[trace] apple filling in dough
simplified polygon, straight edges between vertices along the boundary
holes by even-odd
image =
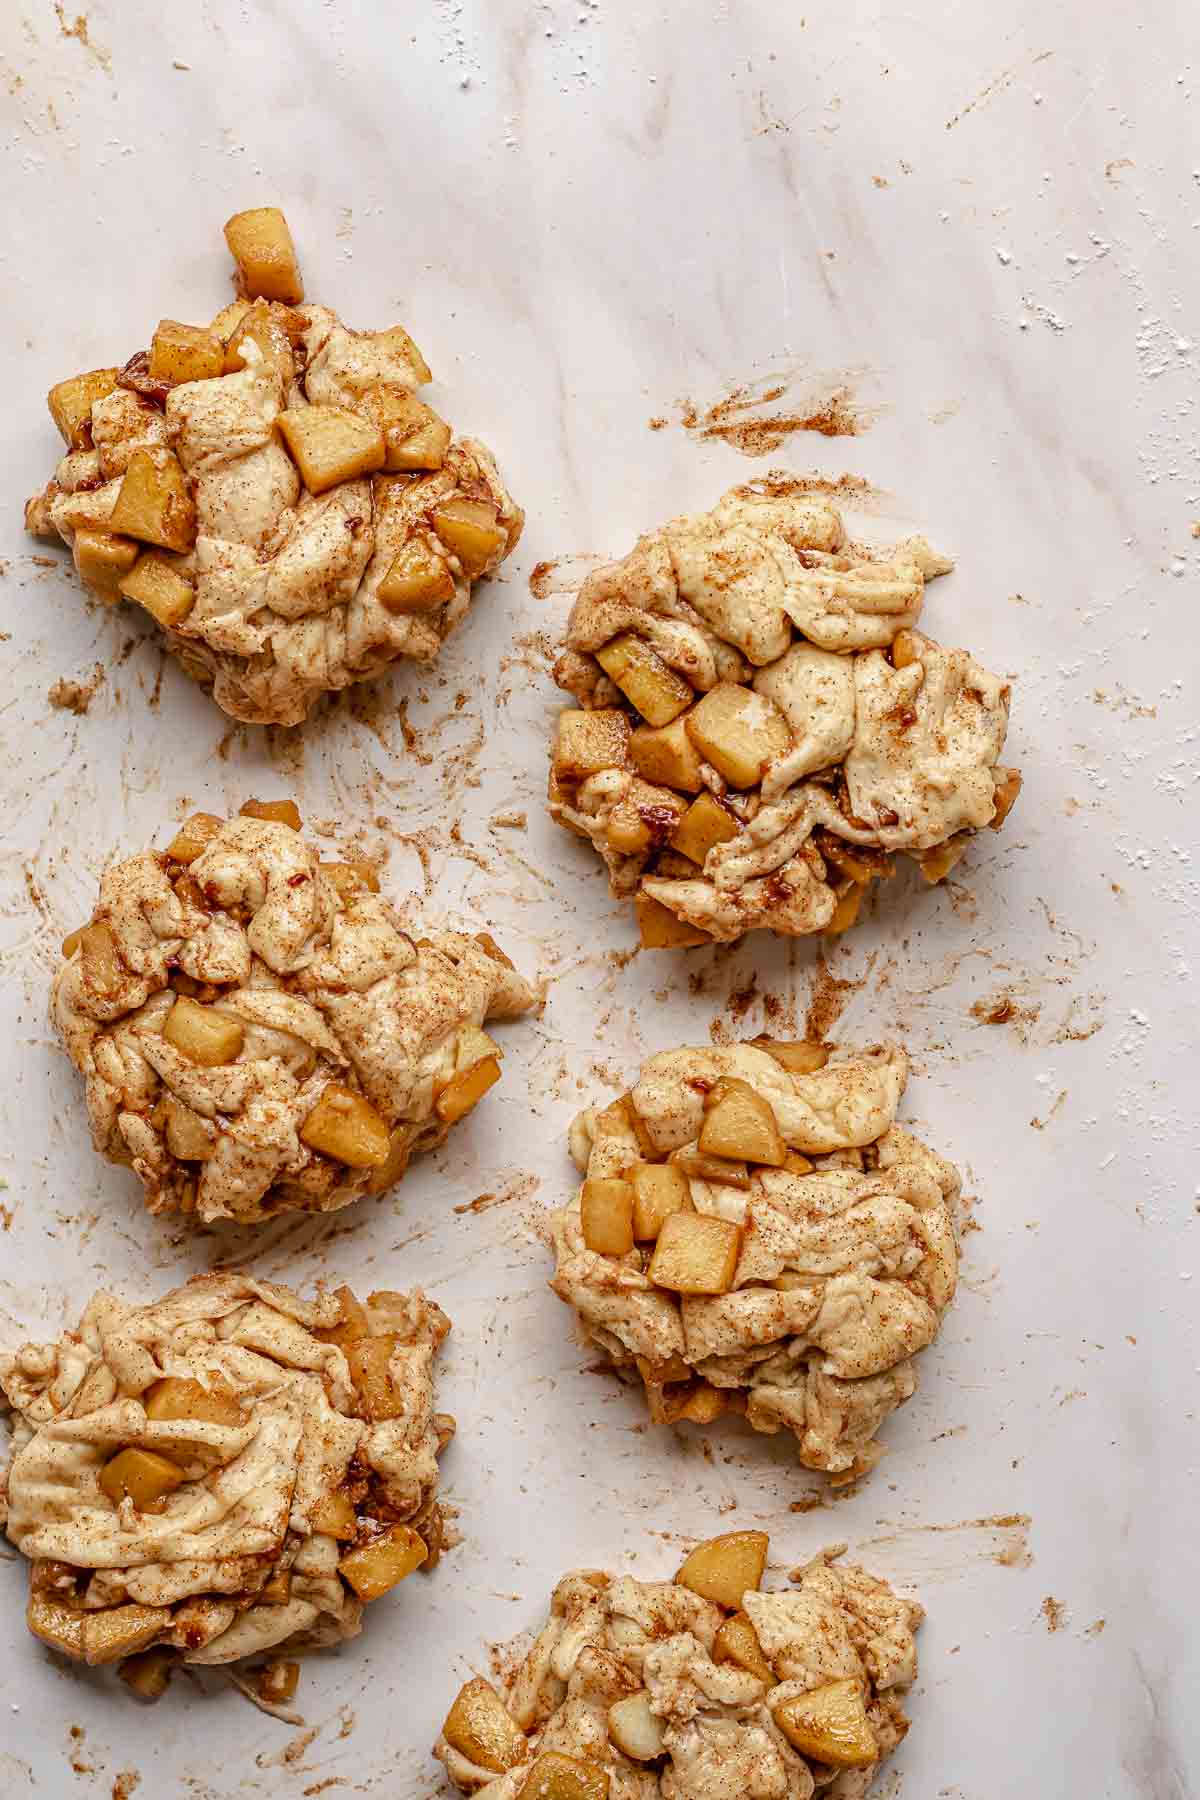
[[[14,1419],[6,1488],[8,1538],[30,1562],[29,1630],[56,1650],[86,1664],[120,1663],[122,1677],[144,1699],[160,1696],[176,1663],[224,1665],[282,1650],[304,1653],[358,1634],[364,1606],[419,1568],[432,1569],[449,1540],[438,1495],[438,1457],[455,1431],[454,1419],[433,1411],[433,1364],[450,1322],[422,1293],[373,1293],[364,1305],[346,1288],[307,1302],[285,1287],[233,1273],[197,1277],[152,1305],[134,1306],[100,1291],[75,1329],[53,1344],[29,1344],[0,1360],[0,1389]],[[259,1699],[285,1701],[296,1685],[296,1665],[274,1663],[254,1675]]]
[[[485,446],[452,430],[417,394],[432,374],[406,330],[352,331],[327,307],[305,302],[290,232],[281,212],[267,208],[234,216],[225,226],[242,296],[203,327],[161,320],[148,348],[123,365],[67,378],[47,398],[67,449],[49,485],[26,508],[26,527],[37,535],[65,540],[86,587],[111,605],[128,598],[154,617],[183,666],[230,716],[250,723],[292,725],[303,720],[321,695],[376,676],[401,656],[428,663],[469,608],[474,581],[493,572],[516,545],[524,522]]]
[[[557,1265],[551,1286],[577,1313],[587,1336],[623,1379],[642,1382],[653,1420],[710,1423],[725,1411],[742,1412],[756,1431],[795,1433],[800,1463],[845,1484],[866,1474],[884,1452],[875,1433],[917,1387],[915,1357],[934,1338],[957,1285],[956,1170],[894,1122],[908,1072],[907,1056],[895,1046],[831,1053],[826,1046],[759,1039],[752,1043],[671,1051],[650,1058],[631,1091],[609,1107],[582,1112],[571,1127],[571,1154],[586,1179],[572,1204],[550,1215]]]
[[[861,1800],[881,1762],[905,1737],[909,1723],[900,1702],[918,1672],[914,1635],[924,1611],[858,1567],[837,1565],[835,1550],[790,1573],[791,1588],[770,1592],[760,1587],[769,1549],[765,1532],[739,1530],[701,1544],[687,1557],[672,1583],[583,1569],[564,1576],[553,1592],[549,1620],[502,1692],[480,1677],[462,1687],[434,1750],[459,1790],[499,1800],[620,1800],[812,1800]]]
[[[946,650],[916,630],[927,580],[952,567],[919,537],[877,553],[848,547],[841,518],[826,501],[767,482],[732,490],[708,514],[682,517],[640,539],[630,555],[589,575],[572,610],[555,678],[578,704],[559,715],[552,757],[549,810],[560,823],[593,843],[606,864],[614,894],[635,897],[643,942],[648,948],[732,940],[757,927],[792,935],[842,932],[855,921],[868,886],[893,874],[890,852],[906,851],[931,883],[943,880],[979,828],[1001,826],[1020,788],[1019,774],[998,764],[1007,731],[1010,689],[961,650]]]
[[[52,999],[52,1018],[85,1082],[93,1142],[109,1160],[130,1165],[143,1182],[148,1210],[253,1222],[287,1210],[331,1211],[396,1184],[414,1153],[437,1146],[500,1077],[501,1048],[482,1027],[491,1020],[517,1018],[536,1005],[537,995],[487,933],[428,932],[381,896],[376,872],[369,863],[322,862],[292,802],[250,802],[229,822],[203,812],[188,819],[163,851],[146,850],[106,871],[92,920],[66,938]]]

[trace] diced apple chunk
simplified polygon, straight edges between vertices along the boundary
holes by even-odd
[[[408,390],[400,387],[378,385],[365,395],[361,406],[381,427],[384,433],[386,450],[385,468],[390,471],[433,471],[443,467],[452,436],[450,426],[431,408]]]
[[[393,1128],[389,1135],[388,1153],[383,1163],[373,1170],[368,1182],[367,1192],[376,1195],[383,1193],[401,1179],[407,1169],[418,1128],[413,1125],[402,1124]]]
[[[607,1800],[610,1782],[608,1771],[594,1763],[556,1752],[545,1752],[535,1760],[520,1790],[520,1800]]]
[[[750,1176],[745,1162],[703,1153],[694,1148],[682,1148],[670,1154],[669,1163],[691,1178],[744,1189],[750,1186]]]
[[[632,1250],[634,1241],[633,1222],[634,1190],[628,1181],[617,1178],[593,1178],[585,1181],[582,1188],[580,1206],[581,1226],[584,1242],[591,1251],[604,1255],[621,1256]]]
[[[786,1041],[760,1036],[751,1040],[754,1047],[764,1050],[768,1054],[787,1071],[794,1074],[809,1074],[822,1070],[828,1061],[830,1053],[829,1046],[811,1041]]]
[[[832,917],[824,928],[824,932],[829,935],[841,935],[856,922],[866,890],[866,885],[854,884],[838,897]]]
[[[736,1224],[718,1217],[690,1212],[676,1212],[664,1220],[648,1271],[650,1281],[661,1287],[684,1294],[716,1295],[728,1292],[733,1287],[741,1245],[741,1230]]]
[[[370,1603],[391,1589],[427,1560],[429,1552],[426,1543],[417,1532],[407,1525],[400,1524],[391,1527],[371,1542],[348,1553],[338,1564],[339,1572],[362,1601]]]
[[[994,801],[995,809],[989,824],[990,829],[998,831],[1004,823],[1018,797],[1022,787],[1022,777],[1017,769],[997,767],[995,771],[995,792]]]
[[[199,812],[188,817],[167,847],[166,854],[173,860],[182,864],[190,864],[204,851],[225,824],[225,819],[209,813]]]
[[[297,832],[302,831],[302,819],[295,801],[288,799],[269,801],[249,799],[239,807],[239,816],[283,824]]]
[[[321,1341],[335,1343],[345,1350],[355,1341],[368,1335],[370,1329],[368,1315],[362,1303],[348,1286],[342,1285],[333,1292],[339,1306],[339,1320],[334,1326],[320,1328],[314,1333]]]
[[[967,851],[972,833],[963,832],[923,853],[918,859],[918,864],[925,881],[931,885],[936,885],[946,878]]]
[[[292,337],[285,325],[287,309],[260,299],[252,304],[245,304],[245,309],[226,336],[223,345],[223,372],[232,373],[248,367],[276,370],[288,380],[294,369]]]
[[[444,1123],[453,1124],[465,1116],[500,1078],[501,1073],[499,1060],[494,1056],[484,1058],[473,1065],[454,1074],[436,1097],[435,1112]]]
[[[690,806],[674,832],[671,842],[673,848],[702,867],[709,851],[717,844],[728,841],[738,836],[741,828],[736,818],[709,791],[700,794]]]
[[[119,1677],[139,1699],[148,1702],[158,1701],[166,1691],[175,1665],[178,1659],[174,1651],[164,1647],[155,1647],[126,1658],[118,1671]]]
[[[337,406],[311,405],[287,409],[279,414],[277,422],[308,491],[316,496],[341,483],[383,468],[386,454],[382,429],[357,413]]]
[[[680,918],[648,894],[638,893],[635,897],[635,910],[638,923],[641,946],[647,948],[675,948],[692,947],[712,942],[710,936],[699,928]]]
[[[131,457],[109,521],[112,530],[160,548],[182,553],[192,549],[196,535],[196,508],[183,470],[176,456],[168,449],[136,449]]]
[[[722,683],[703,696],[687,715],[687,729],[701,756],[734,788],[743,789],[757,785],[770,761],[785,754],[791,743],[791,733],[784,715],[767,697],[734,684]]]
[[[471,1763],[496,1773],[503,1773],[527,1759],[529,1749],[528,1741],[504,1705],[493,1686],[478,1676],[466,1683],[460,1691],[443,1725],[443,1735],[448,1745]]]
[[[184,1471],[175,1463],[153,1451],[130,1447],[120,1451],[106,1463],[99,1477],[100,1490],[117,1506],[127,1495],[137,1510],[145,1512],[160,1510],[165,1498],[186,1480]]]
[[[358,1398],[361,1416],[373,1422],[399,1417],[405,1412],[405,1396],[392,1377],[390,1368],[392,1355],[399,1341],[395,1334],[364,1335],[346,1348],[347,1361]]]
[[[277,1566],[259,1592],[258,1598],[263,1604],[282,1605],[288,1604],[291,1597],[291,1571]]]
[[[648,1694],[643,1690],[616,1702],[609,1708],[607,1718],[609,1733],[613,1741],[625,1755],[639,1761],[651,1761],[664,1753],[664,1722],[651,1711]]]
[[[42,1641],[63,1654],[76,1659],[83,1658],[83,1625],[84,1615],[44,1595],[31,1593],[27,1605],[26,1620],[29,1630]]]
[[[812,1172],[815,1166],[810,1159],[801,1153],[789,1150],[781,1167],[787,1172],[797,1174],[808,1174]]]
[[[285,216],[277,207],[261,207],[234,214],[225,224],[224,233],[229,250],[236,264],[240,291],[249,299],[262,298],[296,304],[303,300],[304,290],[293,241]]]
[[[389,1151],[389,1128],[386,1121],[364,1097],[338,1082],[330,1082],[300,1128],[300,1140],[311,1149],[353,1168],[366,1169],[379,1167],[386,1161]]]
[[[745,1613],[739,1611],[725,1621],[718,1630],[713,1642],[712,1657],[714,1662],[732,1662],[747,1670],[769,1686],[777,1685],[777,1678],[762,1648],[753,1624]]]
[[[396,614],[424,612],[438,609],[454,598],[456,590],[453,576],[446,561],[424,541],[412,538],[399,552],[388,569],[377,591],[378,601],[389,611]]]
[[[123,973],[117,950],[116,940],[110,926],[103,920],[84,926],[79,934],[82,967],[85,984],[101,998],[112,998],[119,992],[123,981]]]
[[[104,530],[83,527],[75,531],[71,548],[76,569],[81,579],[108,603],[115,603],[121,596],[123,579],[127,578],[139,555],[139,545],[131,539]]]
[[[91,410],[94,402],[114,391],[121,370],[114,367],[86,372],[58,383],[50,389],[47,398],[48,407],[55,424],[69,449],[73,451],[91,448]]]
[[[707,1097],[705,1115],[698,1142],[700,1152],[776,1167],[782,1166],[787,1149],[771,1106],[749,1083],[734,1077],[720,1080]]]
[[[630,631],[615,638],[595,652],[596,659],[607,675],[652,727],[666,726],[691,705],[694,695],[691,686],[664,662],[655,650]]]
[[[909,666],[918,660],[920,653],[919,641],[910,629],[905,628],[898,632],[891,646],[891,659],[894,667],[898,670]]]
[[[744,1592],[759,1589],[768,1558],[769,1540],[766,1532],[748,1530],[722,1534],[700,1544],[687,1557],[675,1577],[675,1582],[734,1613],[741,1608]]]
[[[447,551],[458,559],[466,576],[473,578],[481,574],[503,549],[507,541],[505,532],[498,524],[497,508],[486,502],[461,498],[448,501],[436,508],[431,515],[431,524]]]
[[[629,743],[630,757],[642,778],[656,785],[664,785],[685,793],[699,793],[703,786],[700,757],[687,732],[685,720],[681,716],[660,727],[640,726],[633,731]]]
[[[354,1506],[344,1490],[340,1489],[323,1495],[311,1511],[309,1522],[315,1532],[345,1541],[357,1536],[358,1524]]]
[[[203,1005],[185,996],[178,996],[163,1027],[163,1038],[189,1060],[203,1067],[217,1067],[234,1061],[240,1053],[244,1039],[244,1028],[241,1021],[212,1007]]]
[[[216,334],[223,342],[227,342],[238,326],[252,308],[252,302],[246,298],[239,298],[220,309],[209,324],[209,330]]]
[[[164,627],[170,629],[177,627],[191,613],[196,597],[193,583],[166,554],[154,549],[142,553],[133,567],[118,583],[119,592],[123,597],[140,605]]]
[[[558,716],[553,763],[555,772],[561,780],[578,781],[610,768],[622,768],[627,766],[630,728],[626,714],[616,709],[583,710],[566,708]]]
[[[143,1398],[147,1418],[155,1422],[187,1420],[233,1428],[241,1427],[246,1421],[233,1391],[224,1381],[214,1378],[207,1386],[193,1379],[180,1377],[165,1377],[154,1383]]]
[[[657,1240],[666,1219],[674,1213],[691,1210],[690,1184],[684,1172],[671,1164],[639,1163],[627,1172],[627,1179],[633,1190],[633,1236],[639,1243]]]
[[[224,372],[224,346],[221,338],[211,328],[191,326],[171,319],[162,319],[153,335],[149,356],[149,375],[154,380],[175,384],[218,377]]]
[[[783,1701],[771,1711],[776,1724],[796,1749],[803,1755],[834,1769],[867,1768],[879,1759],[880,1750],[867,1713],[860,1683],[847,1677]]]
[[[94,1666],[112,1662],[146,1649],[162,1631],[171,1625],[171,1613],[169,1609],[130,1604],[103,1611],[84,1613],[83,1644],[84,1661]]]
[[[300,1667],[298,1662],[275,1659],[268,1663],[259,1671],[257,1684],[260,1696],[270,1704],[284,1704],[294,1697],[299,1683]]]
[[[332,882],[341,898],[347,899],[362,889],[375,893],[380,891],[379,873],[373,863],[363,860],[343,863],[321,863],[322,873]]]

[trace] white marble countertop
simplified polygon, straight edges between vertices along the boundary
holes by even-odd
[[[382,1205],[265,1233],[257,1265],[273,1276],[427,1285],[455,1318],[444,1401],[461,1421],[446,1470],[466,1539],[429,1585],[416,1579],[374,1610],[359,1641],[306,1665],[300,1699],[312,1737],[263,1717],[215,1679],[141,1711],[109,1676],[62,1668],[25,1635],[23,1566],[0,1568],[4,1794],[116,1794],[124,1770],[152,1797],[434,1792],[428,1748],[457,1683],[502,1639],[535,1623],[553,1578],[578,1562],[669,1570],[677,1535],[765,1522],[783,1569],[834,1539],[921,1594],[929,1609],[911,1734],[876,1793],[953,1800],[1181,1799],[1199,1784],[1196,1511],[1198,1342],[1196,729],[1200,195],[1194,18],[1182,5],[787,6],[776,0],[549,1],[201,0],[194,6],[9,0],[0,28],[7,220],[0,299],[7,358],[0,522],[4,609],[0,948],[7,1075],[0,1098],[0,1332],[49,1331],[78,1312],[96,1281],[146,1293],[245,1246],[227,1235],[193,1241],[142,1213],[131,1179],[91,1155],[79,1086],[44,1023],[56,939],[86,913],[104,856],[146,843],[186,801],[215,808],[291,785],[306,816],[389,854],[388,882],[420,887],[423,861],[442,906],[490,923],[519,960],[552,977],[545,1019],[509,1034],[508,1080],[468,1126]],[[769,466],[861,473],[877,490],[854,529],[882,538],[921,528],[959,564],[930,594],[928,627],[1016,680],[1010,755],[1027,777],[1018,813],[950,888],[925,895],[906,877],[831,960],[847,1037],[903,1036],[917,1060],[907,1110],[964,1169],[973,1203],[962,1293],[871,1483],[827,1510],[789,1511],[809,1486],[783,1445],[740,1432],[642,1432],[639,1404],[584,1370],[532,1222],[571,1180],[562,1134],[581,1101],[608,1094],[647,1051],[707,1034],[741,993],[749,1035],[770,991],[805,1006],[822,977],[816,949],[753,938],[731,953],[613,963],[635,940],[587,854],[543,819],[544,735],[556,704],[544,657],[567,600],[528,591],[535,562],[625,549],[638,531]],[[230,729],[127,615],[86,608],[64,568],[37,563],[19,511],[57,453],[43,398],[52,380],[136,349],[160,314],[205,318],[229,295],[223,218],[265,201],[286,206],[311,291],[363,326],[403,319],[436,369],[435,403],[493,444],[530,520],[523,545],[430,677],[400,676],[293,735]],[[737,387],[777,378],[800,413],[846,387],[859,436],[793,435],[760,460],[682,426]],[[102,671],[86,715],[49,706],[51,684]],[[527,812],[524,831],[488,826],[503,808]],[[401,698],[424,748],[406,753]],[[1008,1024],[979,1021],[1008,996]],[[453,1212],[482,1192],[508,1202]]]

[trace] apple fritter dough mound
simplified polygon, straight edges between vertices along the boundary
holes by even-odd
[[[227,1664],[281,1649],[304,1652],[358,1634],[364,1606],[420,1566],[431,1570],[448,1538],[438,1495],[438,1458],[456,1429],[453,1418],[433,1411],[433,1363],[450,1321],[422,1292],[373,1294],[364,1307],[347,1288],[306,1302],[289,1289],[240,1274],[200,1275],[150,1305],[136,1306],[99,1291],[75,1329],[53,1344],[29,1344],[0,1360],[0,1392],[14,1419],[6,1486],[6,1535],[31,1564],[28,1624],[34,1634],[67,1656],[91,1664],[123,1662],[122,1674],[144,1698],[163,1692],[173,1663]]]
[[[710,1423],[726,1410],[743,1413],[755,1430],[795,1432],[801,1464],[844,1484],[866,1474],[884,1452],[875,1435],[886,1417],[917,1390],[915,1357],[935,1336],[957,1285],[956,1170],[894,1123],[909,1069],[906,1055],[894,1045],[859,1051],[760,1039],[751,1044],[679,1049],[650,1058],[632,1090],[609,1108],[581,1113],[571,1129],[571,1150],[585,1181],[571,1205],[550,1216],[557,1263],[552,1289],[576,1310],[588,1338],[624,1379],[642,1382],[653,1420]]]
[[[25,508],[30,531],[67,542],[88,589],[112,604],[124,597],[144,607],[162,627],[168,646],[228,715],[250,723],[292,725],[303,720],[321,695],[374,677],[401,657],[429,663],[469,608],[474,581],[493,572],[516,545],[524,522],[487,449],[473,438],[453,439],[449,426],[416,396],[432,374],[402,326],[376,332],[349,330],[327,307],[305,303],[283,215],[264,210],[232,219],[226,233],[239,260],[243,297],[202,328],[161,320],[150,347],[123,366],[72,377],[51,389],[48,403],[68,447],[48,487]],[[276,261],[235,230],[247,218]],[[279,279],[280,256],[291,256],[291,272]]]
[[[761,1590],[769,1545],[764,1532],[742,1530],[697,1545],[672,1581],[648,1581],[591,1570],[568,1573],[554,1589],[548,1622],[502,1692],[480,1677],[463,1686],[433,1751],[462,1793],[513,1800],[726,1800],[742,1794],[760,1800],[862,1800],[882,1760],[900,1744],[910,1725],[900,1703],[918,1672],[914,1634],[924,1616],[922,1608],[855,1566],[837,1566],[835,1550],[790,1573],[791,1589]]]
[[[1010,688],[961,650],[946,650],[916,630],[927,580],[952,568],[919,537],[871,554],[848,548],[841,518],[827,501],[768,482],[732,490],[707,514],[681,517],[640,539],[630,555],[589,575],[573,607],[555,677],[579,704],[559,716],[550,777],[550,812],[561,824],[592,841],[607,866],[613,893],[636,898],[644,945],[655,947],[730,940],[762,927],[789,935],[844,931],[854,922],[868,885],[893,873],[889,852],[908,852],[931,882],[943,879],[979,828],[1002,824],[1020,786],[1018,774],[999,765],[1008,723]]]
[[[489,1019],[515,1019],[536,1005],[537,996],[487,934],[429,931],[381,896],[370,864],[322,863],[291,802],[251,803],[246,810],[276,817],[194,815],[163,851],[147,850],[107,870],[92,920],[67,938],[50,1008],[69,1055],[85,1078],[93,1142],[109,1160],[131,1165],[143,1183],[148,1210],[249,1223],[289,1210],[330,1211],[398,1182],[414,1152],[435,1147],[499,1078],[501,1050],[482,1028]]]

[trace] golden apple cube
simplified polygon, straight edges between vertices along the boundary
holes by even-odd
[[[554,772],[562,780],[579,781],[610,768],[623,768],[627,765],[630,736],[628,717],[618,709],[586,710],[568,707],[558,715],[553,762]]]
[[[690,806],[673,833],[671,844],[674,849],[702,867],[709,851],[716,845],[737,837],[742,828],[737,820],[714,795],[707,791],[700,794]]]
[[[427,1560],[429,1552],[425,1541],[409,1525],[394,1525],[371,1542],[348,1553],[338,1564],[339,1572],[362,1601],[369,1603],[391,1589]]]
[[[675,948],[692,947],[713,942],[708,934],[685,920],[679,918],[669,909],[647,894],[639,893],[635,896],[635,908],[642,948]]]
[[[392,562],[377,590],[377,597],[381,605],[394,614],[419,613],[438,609],[454,598],[456,590],[454,578],[444,558],[423,541],[414,538],[404,546]]]
[[[752,1622],[744,1612],[740,1611],[725,1620],[716,1633],[711,1655],[714,1662],[732,1662],[745,1669],[769,1686],[777,1685],[777,1677],[763,1650]]]
[[[750,1184],[750,1177],[745,1162],[702,1153],[698,1150],[686,1148],[671,1152],[669,1162],[691,1178],[746,1189]]]
[[[260,1696],[271,1704],[285,1703],[294,1697],[299,1683],[300,1667],[298,1661],[275,1661],[269,1663],[259,1672],[258,1685]]]
[[[820,1071],[827,1064],[830,1054],[829,1047],[819,1042],[778,1040],[761,1035],[750,1040],[753,1046],[763,1050],[791,1074],[808,1074]]]
[[[308,491],[316,496],[341,483],[384,468],[386,451],[382,429],[358,413],[332,405],[311,405],[284,410],[276,420]]]
[[[336,1326],[319,1328],[314,1334],[322,1341],[334,1343],[346,1351],[353,1342],[369,1335],[370,1329],[368,1315],[362,1303],[348,1286],[342,1284],[333,1293],[339,1304],[340,1317]]]
[[[776,1167],[783,1165],[787,1149],[771,1106],[748,1082],[734,1078],[725,1078],[718,1083],[707,1097],[705,1115],[698,1142],[700,1152]]]
[[[297,832],[302,830],[302,821],[297,804],[289,799],[270,801],[251,799],[243,803],[239,810],[239,816],[253,818],[262,821],[280,823]]]
[[[176,1652],[163,1646],[143,1651],[124,1660],[118,1672],[120,1678],[139,1699],[148,1702],[158,1701],[167,1690],[173,1669],[178,1658]]]
[[[440,1091],[435,1102],[435,1111],[439,1119],[448,1124],[455,1124],[470,1111],[493,1085],[500,1080],[500,1064],[497,1056],[489,1056],[456,1073]]]
[[[160,1510],[165,1498],[186,1480],[184,1471],[169,1459],[153,1451],[130,1447],[120,1451],[106,1463],[99,1477],[100,1489],[116,1506],[128,1495],[137,1511]]]
[[[86,985],[102,998],[113,998],[120,990],[123,980],[123,973],[118,954],[114,935],[107,923],[100,921],[84,926],[78,934],[83,972]]]
[[[385,1161],[372,1171],[367,1186],[367,1192],[373,1195],[382,1194],[402,1178],[410,1161],[414,1139],[418,1128],[412,1125],[399,1125],[390,1132],[388,1153]]]
[[[338,1082],[330,1082],[299,1130],[300,1139],[309,1148],[353,1168],[360,1169],[378,1168],[386,1161],[389,1151],[389,1128],[386,1121],[364,1097]]]
[[[774,703],[756,692],[734,684],[722,683],[703,696],[687,715],[687,731],[700,754],[733,788],[744,789],[757,785],[769,763],[789,750],[792,736],[786,720]]]
[[[137,449],[131,457],[110,520],[111,529],[167,550],[186,552],[192,548],[196,535],[196,508],[182,465],[171,451],[159,449]]]
[[[118,590],[123,597],[140,605],[166,629],[176,628],[190,613],[195,603],[195,589],[191,581],[167,554],[154,550],[149,550],[142,553],[132,568],[118,583]]]
[[[201,1162],[211,1159],[216,1147],[216,1132],[214,1126],[173,1096],[165,1096],[160,1106],[159,1116],[168,1152],[179,1160]]]
[[[236,264],[240,291],[249,299],[262,298],[296,304],[304,299],[304,290],[293,241],[285,216],[277,207],[263,207],[236,213],[225,223],[224,232],[227,244]]]
[[[281,315],[286,315],[286,309],[260,299],[252,304],[243,303],[245,309],[225,338],[223,344],[223,373],[233,373],[248,367],[276,369],[288,377],[293,367],[292,340]]]
[[[852,1678],[844,1678],[785,1700],[771,1710],[776,1725],[801,1754],[834,1769],[867,1768],[879,1759],[880,1751],[867,1713],[860,1683]]]
[[[216,1377],[207,1386],[193,1379],[178,1377],[165,1377],[154,1383],[144,1396],[143,1403],[148,1420],[161,1422],[186,1420],[232,1428],[239,1428],[246,1422],[233,1390],[223,1381]]]
[[[443,1725],[443,1735],[448,1745],[466,1759],[482,1768],[499,1774],[515,1767],[527,1758],[529,1746],[525,1736],[505,1707],[494,1687],[484,1679],[477,1677],[466,1683],[460,1691]]]
[[[620,1256],[632,1250],[634,1241],[633,1220],[634,1190],[628,1180],[593,1178],[584,1181],[581,1193],[580,1210],[582,1234],[587,1247],[598,1254]]]
[[[313,1531],[343,1541],[351,1540],[357,1535],[358,1523],[354,1507],[344,1490],[338,1490],[323,1496],[312,1510],[309,1521]]]
[[[364,408],[383,428],[386,448],[385,468],[390,471],[433,471],[443,467],[452,436],[450,426],[431,408],[405,388],[379,385],[364,396]]]
[[[365,1335],[350,1344],[345,1353],[358,1398],[360,1415],[373,1423],[401,1416],[405,1410],[405,1398],[392,1377],[390,1370],[391,1359],[398,1340],[395,1334]]]
[[[347,899],[363,889],[375,893],[380,892],[380,881],[375,865],[364,860],[344,863],[321,863],[321,870],[333,884],[341,898]]]
[[[251,309],[252,303],[249,299],[239,298],[220,309],[210,322],[209,329],[225,343],[229,340],[240,323]]]
[[[622,1753],[637,1761],[651,1761],[664,1753],[664,1722],[651,1710],[648,1694],[643,1690],[618,1701],[609,1707],[607,1717],[609,1735]]]
[[[263,1604],[286,1605],[291,1600],[291,1571],[278,1567],[261,1588],[258,1598]]]
[[[234,1061],[240,1053],[244,1039],[244,1027],[240,1020],[181,995],[177,997],[163,1028],[163,1038],[192,1062],[205,1067],[217,1067]]]
[[[692,1212],[678,1212],[669,1216],[662,1225],[648,1271],[651,1283],[682,1294],[717,1295],[726,1293],[733,1287],[741,1246],[741,1231],[738,1225],[718,1217]]]
[[[681,716],[660,727],[640,726],[633,730],[629,743],[630,757],[639,774],[650,783],[669,787],[687,793],[699,793],[703,786],[700,757],[688,734],[685,721]]]
[[[652,727],[667,726],[691,705],[694,695],[689,683],[667,665],[654,649],[632,633],[626,632],[595,651],[596,659],[607,675]]]
[[[920,642],[910,629],[905,628],[898,632],[891,646],[891,659],[894,667],[898,670],[909,666],[918,660],[920,652]]]
[[[918,859],[918,865],[925,881],[932,886],[944,880],[962,858],[969,846],[971,833],[964,832],[923,853]]]
[[[172,384],[179,384],[218,377],[224,372],[224,345],[220,336],[209,327],[197,327],[169,319],[162,319],[153,336],[150,347],[148,372],[152,379]]]
[[[988,828],[998,831],[1004,823],[1018,797],[1022,787],[1022,777],[1016,768],[1005,768],[997,767],[994,772],[995,782],[994,801],[995,809]]]
[[[130,538],[119,536],[107,531],[85,527],[75,531],[72,543],[73,560],[80,578],[110,604],[118,601],[123,590],[121,585],[135,565],[139,554],[139,545]]]
[[[490,503],[462,498],[450,500],[435,508],[431,516],[432,527],[449,553],[457,558],[465,574],[471,578],[478,576],[503,550],[507,542],[506,532],[499,526],[497,510]]]
[[[811,1160],[800,1152],[788,1151],[781,1166],[784,1171],[796,1174],[808,1174],[812,1172],[815,1166]]]
[[[768,1533],[749,1530],[722,1534],[700,1544],[688,1555],[675,1577],[675,1582],[734,1613],[741,1608],[744,1592],[759,1589],[766,1566],[769,1547]]]
[[[76,1659],[83,1658],[83,1627],[84,1615],[44,1595],[31,1593],[27,1604],[26,1621],[29,1630],[42,1641],[63,1654]]]
[[[866,890],[866,885],[854,884],[838,897],[832,917],[824,927],[824,932],[829,935],[841,935],[856,922]]]
[[[91,410],[94,402],[114,391],[121,370],[114,367],[95,370],[68,378],[52,387],[47,396],[48,407],[55,424],[71,451],[91,448]]]
[[[607,1800],[610,1781],[608,1771],[594,1763],[556,1752],[545,1752],[535,1760],[521,1789],[522,1800]]]
[[[166,854],[173,860],[182,864],[190,864],[205,850],[226,822],[219,816],[203,812],[199,812],[189,816],[167,847]]]
[[[633,1236],[639,1242],[653,1241],[658,1238],[665,1220],[675,1213],[692,1210],[690,1184],[686,1175],[677,1166],[642,1162],[627,1172],[627,1179],[633,1190]]]
[[[172,1616],[169,1609],[130,1604],[103,1611],[84,1613],[83,1638],[84,1661],[93,1666],[106,1664],[146,1649],[163,1630],[170,1627]]]

